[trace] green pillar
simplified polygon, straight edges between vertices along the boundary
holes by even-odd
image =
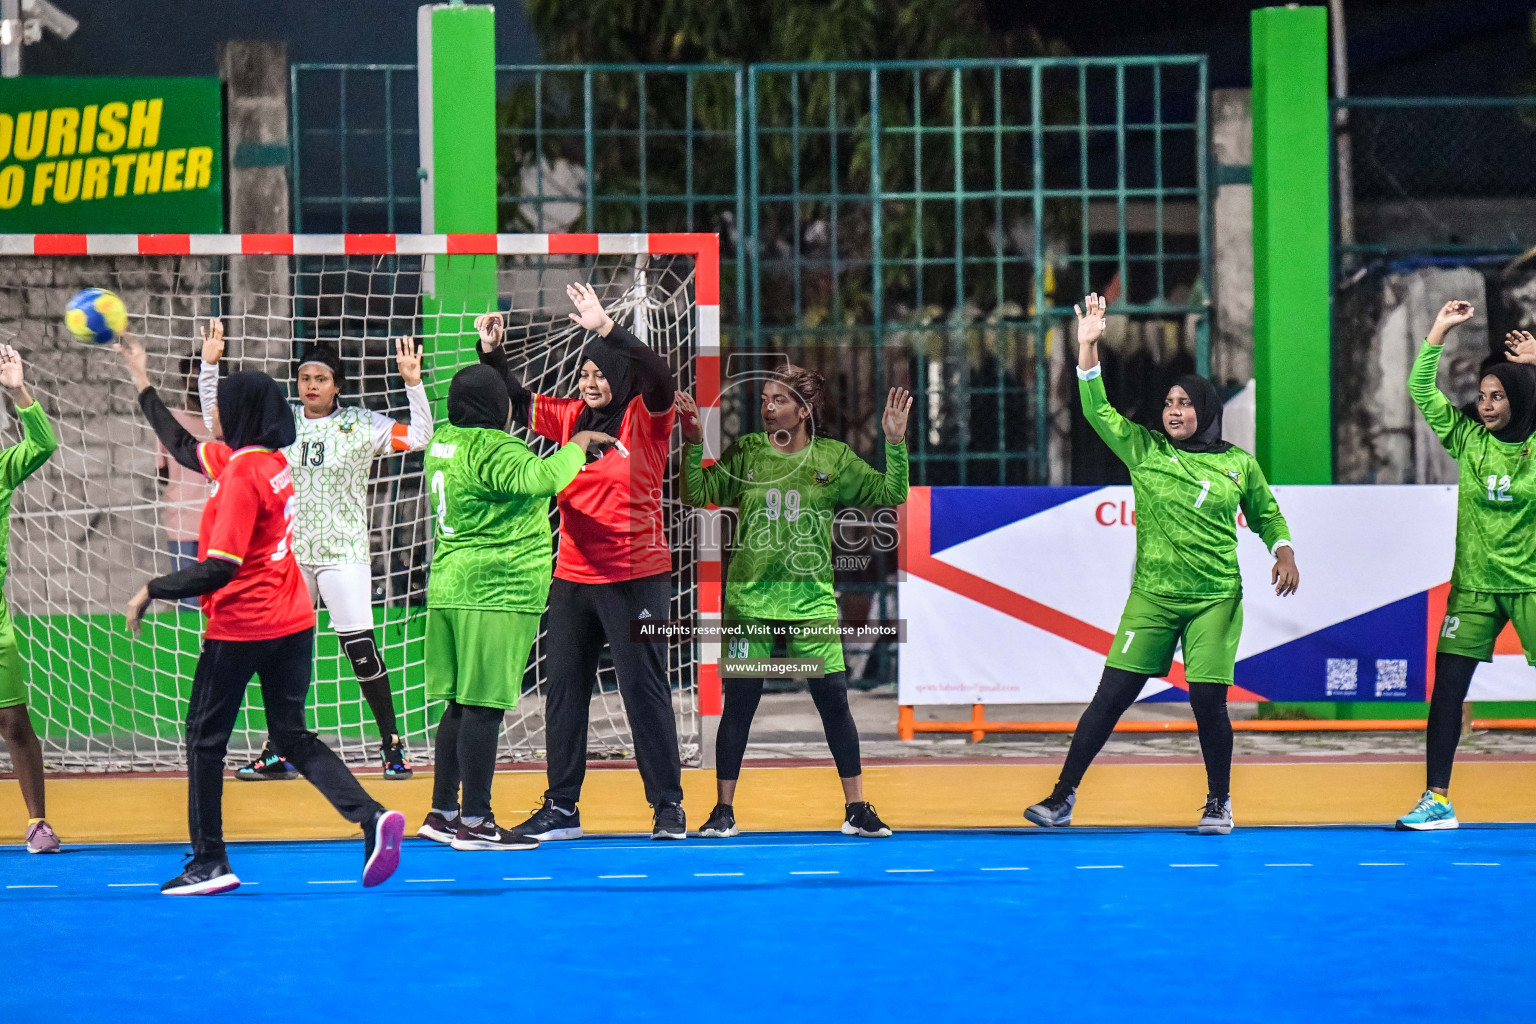
[[[418,82],[423,233],[493,233],[497,231],[496,108],[493,7],[457,3],[425,5],[418,9]],[[457,367],[475,361],[474,316],[497,308],[495,255],[432,256],[422,281],[425,354],[432,372],[428,389],[439,419],[443,417],[448,384]]]
[[[1293,484],[1333,483],[1330,366],[1330,151],[1327,18],[1325,7],[1262,8],[1252,12],[1253,222],[1255,304],[1254,359],[1257,394],[1256,456],[1271,482]]]

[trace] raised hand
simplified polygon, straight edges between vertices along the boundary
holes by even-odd
[[[1077,317],[1077,338],[1080,346],[1096,344],[1105,332],[1106,320],[1107,300],[1096,293],[1091,293],[1085,298],[1082,308],[1074,304],[1074,311]]]
[[[23,364],[20,356],[15,348],[7,344],[0,344],[0,386],[13,393],[24,388],[24,379]]]
[[[911,394],[903,388],[892,387],[889,391],[881,422],[888,443],[899,444],[905,439],[909,414],[913,401]]]
[[[218,364],[225,350],[224,327],[221,320],[214,318],[210,318],[207,329],[200,329],[202,344],[201,358],[204,363],[213,364]]]
[[[151,386],[147,371],[147,353],[137,338],[127,333],[122,333],[118,342],[110,348],[122,356],[136,390],[140,393]]]
[[[1529,332],[1516,330],[1507,333],[1505,337],[1505,347],[1510,361],[1530,365],[1536,365],[1536,337]]]
[[[504,331],[504,323],[500,313],[485,313],[476,317],[474,324],[479,336],[479,340],[482,351],[489,353],[495,351],[502,343]]]
[[[418,386],[422,379],[422,357],[420,345],[412,337],[396,338],[396,359],[398,371],[407,386]]]
[[[1284,545],[1276,549],[1276,559],[1272,572],[1272,580],[1277,596],[1288,596],[1295,593],[1299,585],[1299,572],[1294,559],[1294,553],[1289,545]]]
[[[1471,303],[1461,300],[1451,300],[1444,305],[1437,315],[1426,340],[1432,345],[1441,345],[1447,333],[1453,328],[1472,319],[1476,313]]]
[[[576,307],[577,312],[569,315],[569,319],[585,329],[606,336],[611,329],[613,322],[604,309],[594,290],[587,284],[580,282],[566,286],[568,296]]]
[[[675,394],[675,406],[677,410],[681,434],[684,441],[690,444],[702,444],[704,440],[702,425],[697,404],[691,395],[679,389]]]

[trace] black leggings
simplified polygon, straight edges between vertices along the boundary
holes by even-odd
[[[1426,740],[1427,789],[1449,789],[1454,758],[1462,728],[1463,709],[1473,674],[1479,663],[1476,659],[1460,655],[1438,653],[1435,662],[1435,686],[1431,697],[1427,723]]]
[[[1090,704],[1079,720],[1056,789],[1056,795],[1063,796],[1078,787],[1088,767],[1113,732],[1114,726],[1139,696],[1148,676],[1114,668],[1106,667]],[[1222,799],[1229,797],[1233,734],[1226,703],[1228,687],[1224,684],[1192,682],[1188,684],[1190,703],[1195,716],[1210,795]]]
[[[460,808],[460,786],[463,790],[462,814],[470,818],[492,818],[491,793],[498,747],[505,711],[500,709],[449,701],[439,724],[435,744],[435,769],[432,803],[433,809],[446,811]]]
[[[293,764],[349,822],[362,823],[384,808],[368,795],[335,752],[305,726],[305,704],[311,681],[313,629],[307,629],[285,637],[253,641],[206,640],[195,671],[186,719],[189,829],[194,852],[199,861],[224,856],[225,848],[222,832],[222,794],[224,763],[229,739],[252,675],[259,677],[268,731],[275,750]]]
[[[822,720],[825,734],[841,779],[855,778],[861,775],[860,752],[858,732],[848,704],[846,672],[840,671],[809,681],[810,693]],[[751,725],[764,688],[763,679],[728,679],[722,681],[724,703],[716,739],[716,778],[732,782],[738,779]]]

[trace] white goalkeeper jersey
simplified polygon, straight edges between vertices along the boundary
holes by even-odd
[[[370,562],[367,485],[374,459],[383,453],[423,450],[433,433],[433,419],[425,387],[418,385],[405,387],[409,405],[409,424],[402,424],[382,413],[354,406],[337,406],[330,415],[316,419],[306,418],[301,404],[293,404],[297,433],[296,442],[284,451],[292,472],[296,499],[293,544],[295,557],[302,566],[320,566]],[[212,410],[217,403],[218,366],[204,363],[199,374],[199,390],[204,410]]]

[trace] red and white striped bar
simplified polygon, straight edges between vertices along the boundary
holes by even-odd
[[[719,400],[721,387],[719,238],[714,233],[463,234],[323,234],[0,234],[0,256],[224,256],[247,255],[299,256],[480,255],[692,255],[695,259],[695,298],[697,317],[696,367],[697,397],[705,434],[705,463],[712,463],[720,452]],[[707,767],[712,767],[713,735],[723,703],[718,671],[719,641],[700,642],[697,696],[701,714]],[[722,565],[718,539],[699,551],[697,611],[702,615],[719,616],[721,609]]]

